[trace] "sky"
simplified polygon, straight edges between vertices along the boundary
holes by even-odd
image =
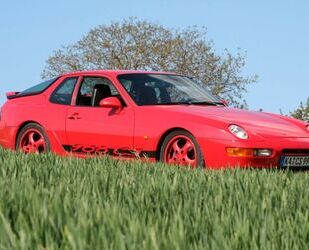
[[[251,110],[263,109],[264,111],[287,114],[296,109],[301,101],[305,102],[309,95],[309,1],[305,0],[249,0],[143,0],[119,0],[115,1],[93,0],[1,0],[0,6],[0,105],[5,102],[5,93],[9,91],[20,91],[41,81],[41,74],[48,58],[57,49],[64,45],[68,45],[77,41],[91,29],[99,25],[123,20],[124,18],[133,17],[163,25],[168,28],[183,28],[194,25],[207,27],[207,35],[214,43],[216,53],[222,54],[225,48],[235,53],[239,47],[246,53],[247,57],[243,75],[259,75],[258,82],[248,87],[245,97]]]

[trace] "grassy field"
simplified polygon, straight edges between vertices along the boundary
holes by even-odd
[[[189,170],[157,164],[119,161],[108,159],[65,159],[49,155],[36,156],[32,155],[28,156],[0,150],[0,249],[141,249],[305,249],[309,247],[309,175],[305,172],[288,172],[257,170],[239,170],[217,171]]]

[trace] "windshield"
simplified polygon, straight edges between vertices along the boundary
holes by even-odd
[[[49,80],[48,80],[38,84],[19,93],[19,95],[21,95],[34,94],[42,92],[54,83],[57,79],[58,78],[54,78]]]
[[[187,77],[178,75],[156,74],[142,74],[131,74],[119,75],[118,79],[127,91],[136,104],[141,106],[146,105],[156,105],[191,104],[202,104],[213,105],[222,104],[222,102],[203,87],[202,84],[198,83]]]

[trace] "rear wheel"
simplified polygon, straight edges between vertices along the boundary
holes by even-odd
[[[185,166],[189,166],[193,168],[200,166],[200,167],[204,167],[204,162],[203,155],[201,151],[200,147],[193,135],[186,131],[182,130],[175,130],[168,135],[164,140],[161,147],[160,152],[160,160],[168,164],[175,164]]]
[[[23,127],[19,133],[17,138],[16,149],[26,154],[33,153],[38,154],[48,152],[50,151],[50,144],[47,136],[43,128],[37,124],[33,123],[30,123]]]

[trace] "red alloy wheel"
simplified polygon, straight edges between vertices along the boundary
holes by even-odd
[[[188,137],[184,135],[179,135],[174,137],[168,142],[168,143],[165,149],[164,154],[164,162],[165,162],[169,164],[176,164],[186,166],[196,167],[197,165],[197,153],[195,145],[192,140]]]
[[[47,148],[46,142],[44,137],[42,133],[36,129],[32,128],[27,130],[22,134],[20,141],[19,148],[19,149],[26,154],[31,153],[39,154],[40,153],[46,152]]]

